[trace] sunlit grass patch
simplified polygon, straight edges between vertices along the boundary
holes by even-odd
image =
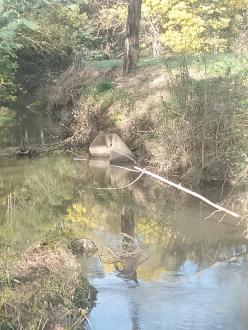
[[[247,74],[248,70],[248,56],[244,55],[239,55],[231,53],[225,53],[217,55],[205,55],[199,56],[198,60],[192,63],[192,68],[200,71],[204,73],[213,77],[220,77],[227,78],[231,76],[237,75],[241,75]]]

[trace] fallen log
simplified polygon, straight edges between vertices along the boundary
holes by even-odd
[[[179,190],[183,191],[203,201],[209,205],[220,211],[225,212],[223,213],[228,214],[238,219],[243,220],[244,218],[243,216],[237,213],[227,209],[222,206],[212,202],[208,199],[201,195],[189,189],[184,187],[180,184],[177,184],[167,179],[156,174],[145,169],[139,168],[141,167],[134,166],[134,169],[142,173],[152,177],[158,180],[176,188]]]
[[[36,158],[41,157],[51,152],[62,149],[64,147],[65,143],[63,142],[64,141],[56,143],[47,145],[36,145],[30,146],[12,147],[5,149],[0,152],[0,158],[5,157],[16,157],[17,159],[24,158]]]

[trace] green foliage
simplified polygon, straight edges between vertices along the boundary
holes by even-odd
[[[92,28],[88,23],[88,14],[81,10],[81,6],[80,2],[57,0],[48,1],[44,0],[35,1],[31,0],[12,1],[8,0],[0,0],[0,95],[2,103],[7,103],[14,100],[16,89],[15,75],[18,68],[18,76],[22,82],[26,78],[25,74],[33,74],[37,72],[47,73],[50,71],[56,71],[56,67],[68,65],[68,58],[71,62],[73,56],[76,63],[82,58],[87,58],[91,56],[90,49],[94,49],[93,45],[95,38],[92,33]]]
[[[115,3],[111,6],[106,2],[100,6],[95,7],[95,13],[91,18],[93,23],[94,33],[98,35],[97,42],[98,47],[102,50],[104,58],[110,58],[114,55],[118,55],[123,52],[123,48],[125,28],[127,12],[127,8],[125,4]]]
[[[21,34],[28,30],[38,30],[38,25],[30,20],[25,18],[21,16],[19,11],[20,7],[20,3],[17,1],[0,0],[0,97],[2,102],[13,101],[15,92],[14,78],[14,74],[17,65],[16,60],[17,51],[23,47],[23,41],[20,37]]]
[[[47,75],[53,79],[54,73],[62,69],[73,61],[77,65],[82,63],[82,60],[109,58],[120,56],[123,50],[123,44],[127,11],[126,5],[114,0],[110,5],[108,1],[60,0],[38,0],[0,0],[0,93],[1,101],[4,105],[14,100],[17,91],[16,76],[16,71],[19,71],[17,76],[23,87],[28,89],[37,86],[37,81]],[[230,48],[233,36],[237,34],[242,23],[242,18],[247,10],[247,0],[222,0],[221,2],[216,0],[207,1],[199,0],[144,0],[142,10],[141,45],[146,55],[152,47],[154,56],[160,56],[162,45],[165,51],[184,53],[204,51],[205,52],[219,52]]]

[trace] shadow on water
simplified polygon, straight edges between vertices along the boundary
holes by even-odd
[[[5,148],[21,146],[39,145],[43,145],[58,141],[58,137],[62,135],[63,129],[62,127],[52,121],[45,109],[33,110],[28,106],[29,101],[29,96],[24,95],[16,101],[14,109],[8,111],[9,115],[9,121],[2,126],[0,124],[0,151]]]

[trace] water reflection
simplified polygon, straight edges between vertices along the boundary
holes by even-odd
[[[140,329],[228,329],[247,329],[247,309],[248,305],[247,294],[247,271],[246,264],[242,267],[238,266],[230,267],[226,265],[206,270],[203,274],[187,277],[180,277],[175,279],[173,276],[168,276],[157,281],[152,282],[148,281],[142,282],[136,287],[129,287],[124,283],[119,281],[112,275],[108,275],[103,279],[99,280],[96,278],[91,281],[99,290],[97,306],[92,312],[90,319],[93,329],[133,329],[133,312],[138,316]]]
[[[24,160],[14,161],[0,160],[0,241],[11,239],[13,245],[20,247],[27,245],[32,241],[42,238],[47,231],[51,230],[61,223],[75,235],[91,239],[100,247],[108,247],[115,250],[123,237],[121,242],[122,254],[129,254],[128,258],[123,258],[122,263],[114,266],[101,263],[97,257],[92,257],[85,266],[93,283],[99,291],[96,306],[89,317],[94,329],[246,329],[247,313],[247,263],[244,255],[247,250],[247,242],[242,236],[242,228],[228,224],[219,224],[215,221],[202,220],[212,211],[179,193],[159,186],[151,180],[145,178],[127,189],[113,190],[104,190],[96,188],[122,186],[133,180],[137,174],[120,169],[106,168],[95,168],[84,162],[75,162],[67,155],[52,155],[37,160]],[[142,255],[147,255],[147,260],[140,264],[140,258],[130,256],[136,249],[135,243],[137,239]],[[229,263],[228,258],[242,254],[237,263]],[[120,233],[127,234],[121,237]]]
[[[138,247],[134,237],[135,230],[134,215],[134,211],[128,206],[124,204],[121,216],[121,234],[122,236],[119,245],[119,261],[115,263],[115,268],[118,272],[118,276],[120,276],[129,280],[132,280],[138,283],[137,276],[137,270],[139,258]]]

